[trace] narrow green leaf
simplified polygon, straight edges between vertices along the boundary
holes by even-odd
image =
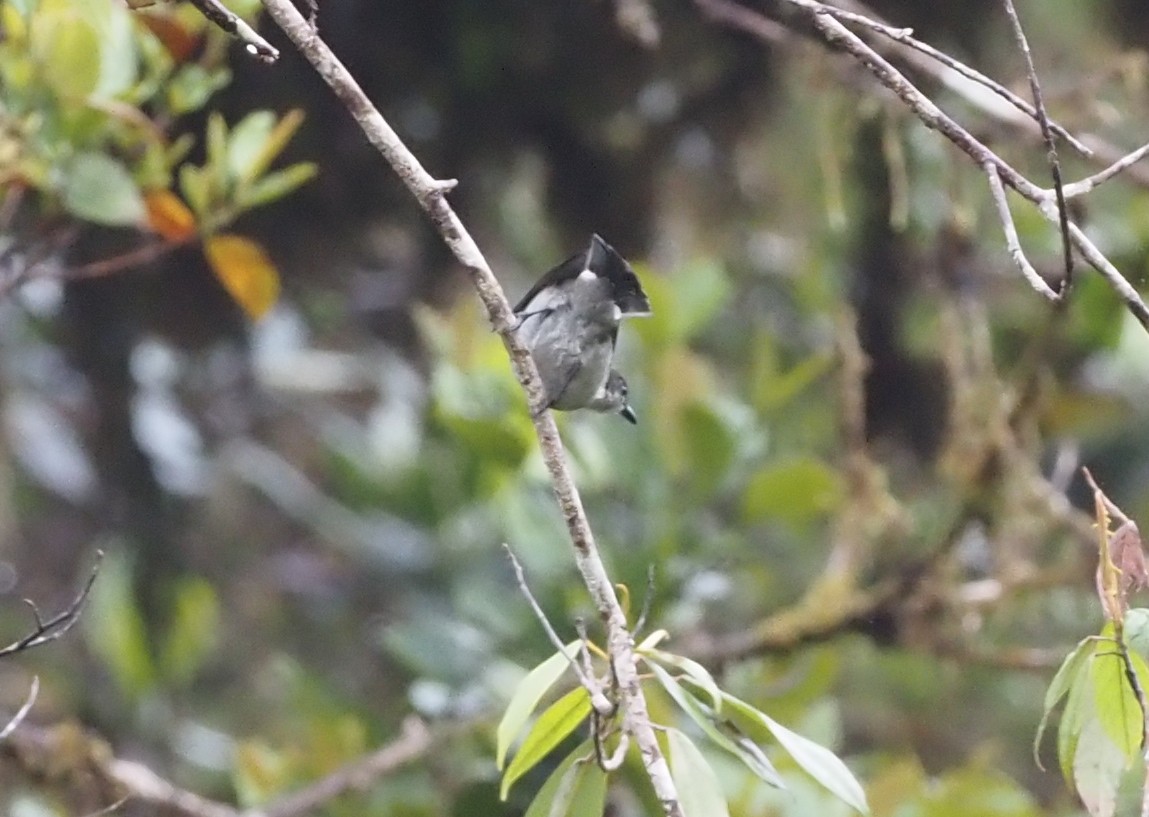
[[[716,714],[720,714],[722,698],[720,690],[708,670],[696,661],[682,656],[656,649],[652,648],[645,650],[637,650],[640,654],[665,666],[681,671],[708,695],[711,700],[707,701]]]
[[[219,607],[215,591],[207,581],[196,577],[190,577],[182,580],[175,586],[171,624],[160,655],[159,665],[165,678],[180,683],[190,681],[219,641]]]
[[[668,741],[670,770],[684,817],[729,817],[727,805],[716,774],[701,752],[685,734],[674,728],[667,728],[666,732]]]
[[[66,175],[62,192],[64,206],[72,214],[88,221],[106,225],[128,225],[141,223],[145,215],[144,203],[139,189],[128,170],[121,162],[100,153],[80,153],[72,162]]]
[[[730,707],[729,714],[737,714],[759,723],[766,728],[799,765],[816,780],[851,807],[864,814],[870,814],[863,788],[845,764],[833,752],[806,738],[784,727],[756,708],[728,693],[723,693],[726,704]]]
[[[1115,651],[1107,651],[1103,648],[1098,650],[1089,666],[1097,719],[1108,736],[1125,755],[1128,760],[1139,754],[1145,719],[1139,703],[1127,677],[1125,660]],[[1129,652],[1130,659],[1144,689],[1146,681],[1144,662],[1138,654]]]
[[[533,713],[539,701],[551,687],[569,669],[570,661],[577,655],[581,641],[575,640],[566,645],[562,652],[557,652],[530,671],[517,686],[498,726],[496,734],[497,767],[502,771],[509,746]]]
[[[567,814],[577,788],[574,776],[582,766],[594,765],[594,751],[591,741],[585,741],[573,750],[558,766],[547,779],[528,807],[524,817],[560,817]]]
[[[734,727],[727,723],[717,721],[711,710],[683,688],[676,679],[658,664],[647,662],[650,668],[669,695],[714,743],[739,759],[763,781],[778,788],[785,788],[784,782],[773,765],[757,745],[740,734],[731,735],[722,730],[733,731]]]
[[[1086,638],[1079,642],[1062,663],[1047,689],[1044,700],[1043,713],[1036,732],[1033,744],[1034,759],[1037,766],[1044,770],[1039,757],[1040,744],[1050,716],[1053,710],[1068,693],[1081,672],[1086,671],[1089,659],[1097,645],[1094,638]]]
[[[299,163],[269,174],[241,188],[237,193],[237,204],[244,209],[251,209],[278,200],[310,180],[317,174],[317,166],[313,163]]]
[[[302,124],[304,120],[304,115],[301,109],[292,109],[282,116],[268,135],[259,152],[253,159],[247,174],[247,179],[257,179],[263,175],[274,160],[283,150]]]
[[[199,221],[203,221],[208,212],[210,204],[210,182],[207,174],[203,169],[186,163],[180,167],[179,177],[180,189],[184,199]]]
[[[524,740],[504,773],[500,789],[500,799],[505,800],[512,785],[547,755],[586,719],[591,711],[590,693],[580,685],[562,697],[543,712]]]

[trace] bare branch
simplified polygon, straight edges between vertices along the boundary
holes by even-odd
[[[1123,301],[1142,326],[1149,330],[1149,309],[1137,291],[1098,248],[1090,241],[1076,224],[1069,222],[1069,229],[1074,245],[1081,253],[1084,259],[1100,273]]]
[[[1112,164],[1099,172],[1079,181],[1064,186],[1063,191],[1066,199],[1076,198],[1090,192],[1096,187],[1130,167],[1149,155],[1149,143],[1122,157]]]
[[[256,813],[250,813],[244,817],[303,817],[345,793],[365,790],[374,785],[383,777],[427,753],[433,742],[432,734],[421,720],[415,717],[408,717],[403,723],[400,737],[360,759],[346,765],[304,789],[280,799]]]
[[[1050,287],[1028,260],[1021,245],[1008,203],[1005,190],[997,170],[992,164],[987,163],[984,167],[992,195],[1004,232],[1009,253],[1027,281],[1041,295],[1054,302],[1061,301],[1061,295]]]
[[[243,42],[248,53],[266,63],[273,63],[279,58],[279,51],[271,45],[246,22],[228,9],[218,0],[191,0],[192,4],[211,22],[224,31]]]
[[[561,654],[566,655],[566,648],[528,586],[522,567],[509,544],[504,543],[503,546],[511,562],[519,589],[526,598],[535,615],[552,643]],[[610,715],[616,708],[606,696],[601,686],[594,678],[589,666],[589,657],[585,662],[587,666],[582,666],[571,656],[567,656],[571,668],[581,685],[590,693],[593,710],[604,716]],[[586,655],[586,644],[588,640],[584,631],[580,629],[580,636],[583,642],[583,654]]]
[[[0,659],[53,641],[65,635],[79,619],[98,574],[104,551],[97,551],[96,559],[85,585],[69,606],[62,612],[47,621],[43,621],[35,604],[29,600],[24,600],[31,608],[36,625],[33,631],[23,638],[0,649]]]
[[[494,329],[501,335],[513,368],[532,408],[545,405],[544,391],[533,359],[515,333],[511,307],[482,252],[446,199],[441,185],[429,175],[364,93],[355,80],[289,0],[263,0],[266,9],[354,117],[373,146],[377,148],[430,217],[448,247],[467,270]],[[600,556],[578,492],[570,472],[554,418],[549,411],[531,411],[552,484],[574,548],[576,564],[606,630],[606,647],[618,678],[623,729],[633,736],[656,797],[669,817],[682,817],[682,811],[668,766],[651,725],[639,677],[633,641],[618,597]]]
[[[1012,0],[1002,0],[1004,8],[1025,61],[1027,74],[1038,118],[1047,151],[1047,160],[1050,167],[1058,213],[1058,222],[1061,235],[1065,274],[1060,289],[1063,294],[1072,287],[1074,267],[1069,228],[1069,220],[1056,146],[1045,108],[1040,86],[1028,42],[1013,4]]]
[[[863,26],[911,49],[965,78],[988,89],[1035,122],[1039,121],[1038,109],[1003,85],[964,63],[912,36],[913,29],[892,27],[871,17],[831,6],[825,5],[823,10],[841,20]],[[1093,156],[1093,150],[1059,124],[1047,119],[1050,128],[1083,156],[1088,158]],[[918,69],[924,71],[953,90],[960,91],[949,78],[928,61],[919,58],[908,60]],[[967,100],[972,102],[984,111],[993,114],[993,110],[986,111],[986,106],[967,96]]]

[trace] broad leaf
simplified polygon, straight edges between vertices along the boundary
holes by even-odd
[[[1122,656],[1115,651],[1107,651],[1102,647],[1093,657],[1090,667],[1090,678],[1093,689],[1095,710],[1098,721],[1109,738],[1130,760],[1139,754],[1144,733],[1145,715],[1130,684],[1127,674],[1127,666]],[[1136,674],[1143,690],[1149,682],[1149,673],[1142,658],[1136,652],[1127,652],[1132,670]]]
[[[166,240],[173,242],[183,241],[194,235],[197,228],[195,216],[175,194],[165,189],[157,189],[148,192],[144,198],[148,227]]]
[[[206,255],[214,272],[232,297],[252,319],[258,319],[266,313],[278,298],[280,287],[278,271],[259,244],[249,239],[234,235],[217,235],[206,239],[204,246]]]
[[[138,224],[144,220],[145,212],[144,202],[138,187],[126,167],[118,161],[100,153],[80,153],[72,162],[66,175],[63,190],[63,203],[68,212],[83,219],[103,225],[118,226]]]
[[[1044,700],[1043,713],[1037,729],[1033,744],[1034,759],[1038,767],[1044,769],[1040,761],[1039,754],[1040,744],[1051,713],[1068,693],[1081,674],[1087,670],[1088,662],[1096,647],[1096,639],[1086,638],[1079,642],[1062,663],[1047,689]]]
[[[498,726],[496,734],[497,750],[497,767],[502,770],[509,747],[531,716],[542,697],[565,674],[580,648],[582,642],[575,640],[566,645],[562,651],[557,652],[530,671],[517,686]]]
[[[586,719],[592,708],[588,691],[580,685],[565,695],[545,710],[527,735],[505,772],[500,789],[500,799],[505,800],[512,785],[554,749]]]

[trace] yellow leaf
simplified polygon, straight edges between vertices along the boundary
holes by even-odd
[[[279,297],[280,281],[277,270],[260,245],[252,240],[237,235],[219,235],[208,238],[205,242],[205,253],[216,275],[232,297],[253,320],[263,316]]]
[[[147,223],[150,229],[168,241],[175,242],[184,241],[195,234],[197,225],[193,214],[177,195],[166,189],[158,189],[147,192],[144,199],[147,216]]]

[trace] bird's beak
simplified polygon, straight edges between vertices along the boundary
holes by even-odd
[[[625,404],[619,413],[620,413],[622,417],[632,424],[637,424],[637,416],[629,404]]]

